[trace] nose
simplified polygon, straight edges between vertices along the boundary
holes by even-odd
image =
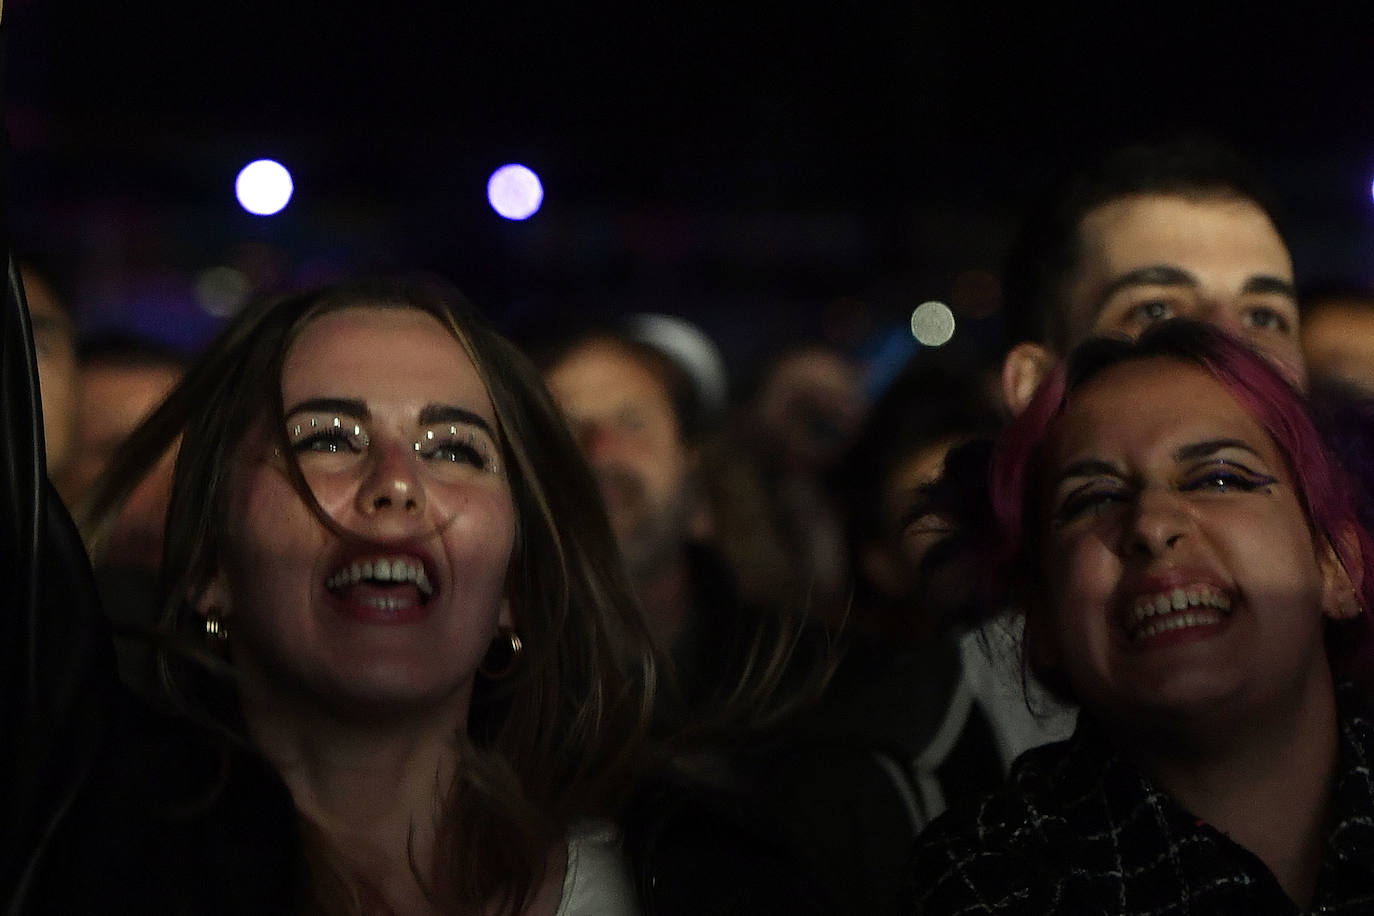
[[[1126,535],[1128,552],[1153,558],[1162,556],[1178,546],[1193,526],[1189,507],[1185,505],[1179,495],[1170,491],[1151,488],[1141,492],[1137,498]]]
[[[574,438],[579,448],[589,463],[594,463],[614,447],[615,437],[607,424],[598,420],[583,419],[574,424]]]
[[[1210,295],[1199,306],[1193,317],[1217,328],[1237,339],[1244,339],[1246,328],[1242,321],[1239,303],[1234,298],[1220,295]]]
[[[419,463],[414,456],[412,444],[400,442],[378,442],[375,438],[370,447],[372,461],[357,493],[357,509],[365,518],[387,513],[422,514],[425,506],[425,489],[419,474]]]

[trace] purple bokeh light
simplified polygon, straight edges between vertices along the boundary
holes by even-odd
[[[487,195],[492,208],[501,216],[509,220],[526,220],[539,210],[543,199],[543,189],[539,177],[530,169],[520,164],[507,164],[494,171],[490,177],[487,186]]]

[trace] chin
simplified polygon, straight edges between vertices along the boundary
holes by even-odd
[[[352,670],[325,689],[340,713],[352,712],[368,718],[383,714],[390,719],[409,714],[427,714],[436,709],[451,705],[456,707],[470,696],[472,683],[470,679],[462,683],[428,677],[405,666],[394,664],[380,664],[365,670]]]
[[[1214,671],[1200,671],[1182,675],[1175,675],[1151,685],[1149,690],[1135,690],[1112,705],[1114,710],[1104,710],[1105,714],[1123,721],[1135,720],[1160,724],[1183,723],[1195,720],[1214,720],[1217,716],[1230,717],[1244,711],[1248,694],[1244,684]]]

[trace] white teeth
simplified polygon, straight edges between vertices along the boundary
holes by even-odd
[[[422,564],[402,558],[383,558],[365,561],[355,561],[331,575],[326,582],[326,587],[334,590],[366,580],[379,582],[414,583],[424,598],[432,597],[433,589]]]
[[[1165,617],[1175,621],[1198,616],[1194,614],[1176,614],[1191,608],[1210,607],[1226,613],[1230,607],[1230,600],[1224,593],[1210,586],[1198,585],[1186,589],[1177,587],[1173,591],[1138,598],[1133,611],[1133,622],[1137,625],[1150,618]],[[1212,614],[1208,616],[1220,619],[1218,615]],[[1187,625],[1175,622],[1174,626]]]
[[[1134,634],[1136,639],[1145,639],[1164,632],[1193,626],[1220,623],[1222,618],[1220,614],[1209,612],[1178,614],[1166,616],[1153,621],[1141,628]]]
[[[378,610],[390,612],[399,610],[405,607],[411,606],[413,602],[393,597],[377,597],[365,599],[364,603]]]

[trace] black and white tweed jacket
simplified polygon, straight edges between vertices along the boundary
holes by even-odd
[[[1254,855],[1216,829],[1196,819],[1115,753],[1085,718],[1072,739],[1033,750],[1019,758],[1007,789],[971,807],[946,813],[921,835],[914,855],[912,885],[917,912],[928,914],[1134,914],[1138,916],[1182,916],[1186,914],[1295,914],[1304,912],[1285,894],[1268,868]],[[1334,819],[1311,912],[1326,914],[1374,914],[1374,781],[1369,770],[1374,751],[1374,725],[1362,714],[1351,714],[1343,696],[1339,764],[1334,797]]]

